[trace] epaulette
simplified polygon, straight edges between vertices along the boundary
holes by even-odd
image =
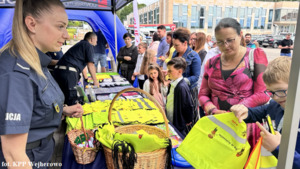
[[[30,65],[26,62],[20,57],[17,57],[16,61],[16,65],[14,67],[14,72],[19,72],[24,74],[28,76],[30,75]]]

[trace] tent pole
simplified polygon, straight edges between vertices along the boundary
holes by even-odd
[[[300,57],[296,57],[300,55],[300,48],[297,48],[295,44],[297,44],[298,47],[300,43],[300,12],[298,11],[297,25],[296,32],[298,32],[295,37],[294,47],[290,74],[287,100],[285,108],[284,117],[280,147],[279,152],[278,164],[277,168],[282,169],[292,169],[294,157],[295,148],[297,136],[299,134],[298,130],[300,115],[300,69]],[[300,4],[299,7],[300,10]]]
[[[115,41],[115,56],[116,58],[118,54],[117,39],[117,33],[116,18],[116,5],[115,0],[113,0],[113,7],[114,21],[114,27]]]

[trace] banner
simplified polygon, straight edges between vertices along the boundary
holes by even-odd
[[[138,9],[137,0],[134,0],[133,2],[133,6],[134,22],[134,30],[135,40],[135,44],[137,47],[140,42],[140,36],[139,36],[140,34],[139,29],[140,31],[139,26],[139,20]]]
[[[111,1],[107,0],[61,0],[66,8],[84,9],[96,9],[94,10],[101,9],[109,9],[111,6]]]
[[[14,7],[16,0],[0,0],[0,7]]]
[[[111,0],[61,0],[64,5],[66,8],[67,9],[79,9],[96,10],[112,10],[112,7]],[[15,4],[16,0],[0,0],[0,8],[3,7],[13,8]],[[117,0],[116,3],[116,10],[118,10],[131,1],[132,0],[126,1],[128,0]]]

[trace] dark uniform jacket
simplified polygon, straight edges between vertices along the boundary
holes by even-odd
[[[12,56],[8,49],[0,54],[0,116],[0,135],[19,134],[28,133],[28,137],[26,147],[26,153],[28,157],[33,163],[33,165],[40,162],[45,163],[50,161],[53,153],[55,144],[52,137],[53,133],[59,126],[61,122],[61,117],[63,108],[64,96],[60,88],[53,78],[48,70],[47,66],[50,62],[51,58],[39,50],[37,48],[42,70],[46,78],[44,78],[39,75],[19,56]],[[5,160],[2,151],[1,144],[0,146],[0,163],[4,164]],[[7,168],[4,166],[0,166],[0,168]]]

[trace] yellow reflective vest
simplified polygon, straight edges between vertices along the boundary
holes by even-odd
[[[278,161],[276,157],[270,152],[265,149],[262,145],[262,136],[258,141],[251,153],[251,154],[245,166],[245,169],[276,169],[277,163]]]
[[[250,147],[249,143],[247,141],[247,128],[244,122],[240,123],[233,113],[225,113],[223,114],[208,116],[201,118],[195,125],[190,132],[183,141],[177,150],[177,152],[187,160],[194,168],[205,169],[243,169],[244,166],[248,158]]]

